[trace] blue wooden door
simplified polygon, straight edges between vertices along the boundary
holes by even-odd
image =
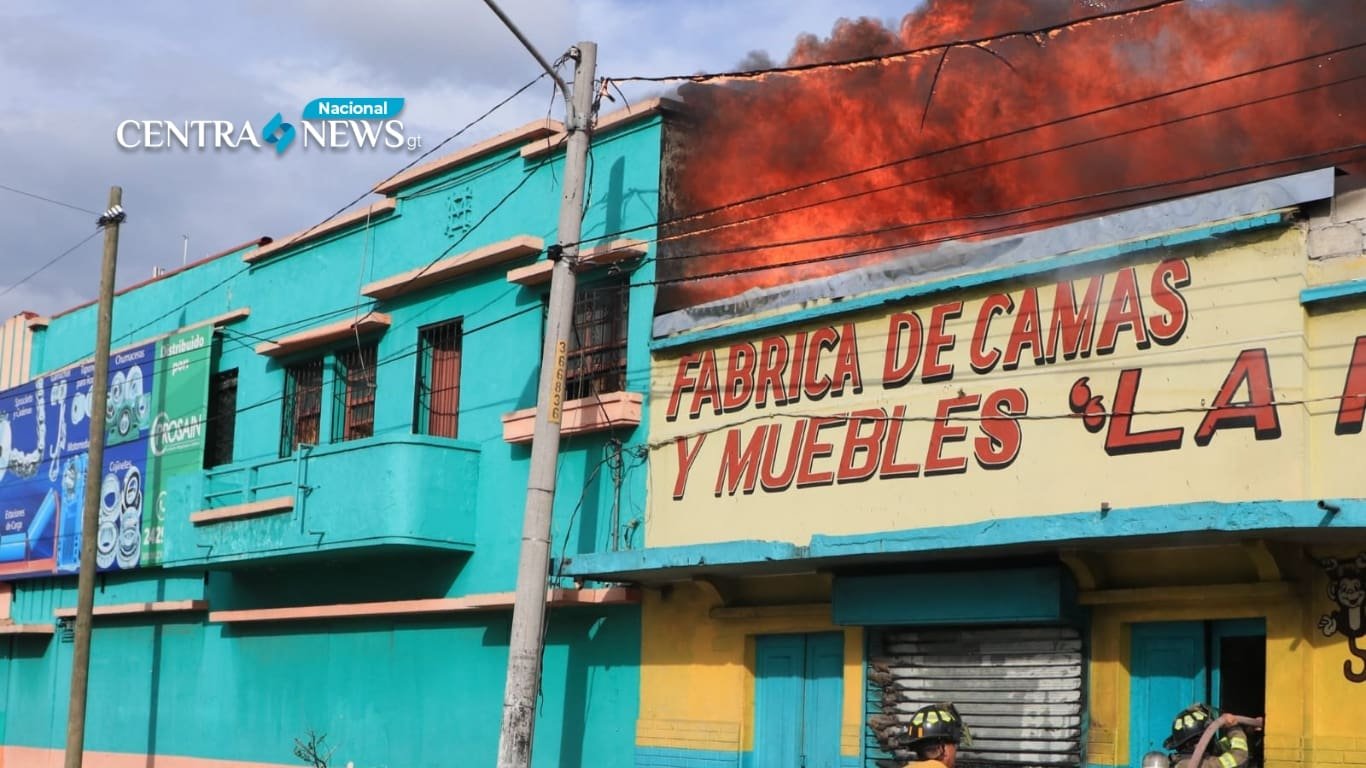
[[[754,733],[753,768],[794,768],[799,765],[802,742],[803,698],[805,683],[805,635],[786,635],[758,637],[756,641],[755,729]]]
[[[806,679],[804,700],[803,767],[808,768],[839,768],[840,756],[840,729],[842,709],[843,637],[841,633],[814,634],[807,637]]]
[[[756,659],[755,720],[752,768],[838,768],[843,668],[843,636],[839,633],[763,636],[756,639]]]
[[[1162,750],[1162,742],[1171,733],[1171,724],[1176,714],[1184,708],[1206,699],[1207,677],[1205,658],[1205,625],[1201,622],[1171,622],[1132,625],[1130,652],[1131,719],[1130,736],[1130,765],[1139,765],[1143,754],[1155,750]]]

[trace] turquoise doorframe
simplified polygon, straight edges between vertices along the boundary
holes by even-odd
[[[1205,661],[1205,624],[1201,622],[1163,622],[1131,625],[1130,660],[1130,765],[1138,765],[1146,752],[1163,749],[1162,742],[1170,733],[1172,720],[1181,709],[1206,698],[1207,672]]]
[[[759,636],[756,640],[755,675],[755,724],[750,768],[840,768],[839,750],[843,673],[843,635],[838,633]]]
[[[1210,626],[1210,675],[1211,705],[1217,709],[1222,709],[1224,703],[1221,699],[1222,691],[1222,639],[1228,637],[1266,637],[1265,619],[1244,619],[1212,622]]]

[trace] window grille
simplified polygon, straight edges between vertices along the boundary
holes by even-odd
[[[320,436],[323,372],[323,360],[319,358],[287,367],[284,398],[280,452],[281,457],[289,456],[301,444],[317,444]]]
[[[624,390],[625,386],[627,334],[628,288],[625,275],[578,288],[575,299],[572,334],[570,340],[565,380],[566,399],[575,399]]]
[[[353,347],[338,352],[336,356],[337,378],[334,390],[335,395],[334,424],[333,436],[335,440],[342,441],[366,438],[374,435],[376,362],[377,358],[377,345],[373,343],[360,347]]]
[[[453,320],[424,328],[419,331],[419,348],[414,417],[414,429],[416,433],[453,438],[457,436],[458,424],[461,354],[461,320]]]

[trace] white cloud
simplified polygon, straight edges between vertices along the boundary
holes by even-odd
[[[403,120],[430,142],[448,135],[538,73],[538,66],[482,2],[319,0],[202,4],[161,0],[124,7],[119,14],[92,14],[81,4],[0,5],[0,79],[5,85],[0,112],[0,182],[94,209],[102,209],[109,184],[122,184],[130,217],[121,242],[120,285],[127,285],[180,262],[181,234],[191,235],[191,259],[262,234],[283,235],[310,226],[408,161],[403,154],[290,155],[122,151],[113,142],[114,125],[126,118],[265,120],[277,110],[287,113],[320,96],[402,96],[407,100]],[[697,0],[685,3],[626,0],[503,0],[500,4],[544,53],[553,59],[581,38],[599,42],[599,74],[617,76],[729,69],[755,48],[783,59],[800,31],[827,32],[840,15],[898,18],[907,8],[891,0],[847,0],[836,9],[819,0]],[[92,217],[0,191],[0,286],[19,277],[92,231]],[[95,295],[95,269],[77,255],[0,299],[0,318],[24,308],[50,314]],[[541,84],[451,146],[451,150],[543,115],[550,104],[548,84]],[[660,86],[628,90],[632,100]]]

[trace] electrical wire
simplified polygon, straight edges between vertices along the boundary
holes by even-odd
[[[770,264],[751,265],[680,277],[633,282],[632,287],[670,284],[834,261],[959,240],[967,240],[1010,231],[1036,229],[1042,225],[1090,218],[1135,207],[1133,202],[1091,210],[1083,214],[1071,213],[1058,216],[1009,224],[997,227],[950,234],[934,238],[906,241],[880,246]],[[1233,174],[1336,155],[1366,148],[1366,142],[1340,148],[1264,162],[1179,179],[1117,189],[1049,201],[1000,212],[972,214],[926,222],[930,224],[993,218],[1023,213],[1087,200],[1188,184]],[[881,230],[869,230],[865,233],[844,233],[841,238],[856,237],[860,234],[875,234]],[[801,240],[766,245],[762,247],[780,247],[787,244],[801,244]],[[925,225],[917,223],[883,229],[899,229]]]
[[[1088,16],[1037,28],[1013,30],[982,37],[935,44],[917,48],[844,60],[742,71],[659,76],[638,76],[605,78],[615,83],[634,82],[707,82],[719,80],[749,80],[778,75],[876,64],[945,52],[950,49],[964,47],[978,48],[992,42],[1021,37],[1033,38],[1038,45],[1043,46],[1043,38],[1055,32],[1104,20],[1148,13],[1172,5],[1183,4],[1187,0],[1158,0],[1144,5]]]
[[[650,242],[657,243],[683,239],[735,227],[743,224],[810,209],[837,202],[843,202],[884,192],[960,175],[1076,148],[1215,115],[1234,110],[1304,94],[1322,88],[1366,80],[1366,73],[1302,88],[1286,93],[1260,97],[1233,105],[1209,110],[1132,128],[1117,132],[1011,156],[931,175],[856,191],[838,197],[805,203],[776,210],[679,234],[660,235]],[[679,254],[676,258],[696,258],[694,254]],[[743,250],[753,250],[762,246],[756,246]]]
[[[3,184],[0,184],[0,189],[9,192],[48,203],[53,205],[96,216],[101,215],[101,212],[88,209],[48,197]]]
[[[21,286],[57,263],[100,234],[103,229],[97,229],[75,244],[48,261],[16,282],[0,290],[0,296],[4,296]]]
[[[1366,142],[1338,148],[1252,164],[1177,179],[1119,188],[1051,200],[1010,209],[953,216],[876,228],[752,245],[739,246],[698,253],[696,257],[720,255],[756,250],[794,246],[840,239],[848,239],[919,227],[1013,216],[1053,207],[1108,197],[1182,186],[1225,176],[1348,153],[1366,148]],[[766,264],[752,265],[683,276],[631,283],[632,287],[651,285],[664,285],[832,261],[957,240],[967,240],[1020,229],[1033,229],[1043,224],[1090,218],[1134,207],[1135,203],[1127,202],[1122,204],[1049,218],[1014,223],[995,228],[981,229],[920,240],[910,240],[869,248]]]
[[[956,414],[949,416],[922,416],[887,414],[880,415],[860,413],[857,417],[847,412],[834,414],[824,413],[805,413],[773,411],[684,434],[680,434],[647,443],[648,449],[652,451],[675,445],[679,440],[687,440],[728,430],[763,421],[788,418],[838,418],[889,423],[944,423],[953,422],[984,423],[1075,420],[1081,421],[1086,414],[1078,413],[1022,414],[1004,413],[989,415]],[[1206,414],[1221,410],[1245,408],[1246,404],[1236,403],[1229,406],[1218,407],[1210,405],[1153,409],[1108,410],[1101,414],[1107,418],[1177,415],[1186,414]],[[1329,395],[1320,397],[1270,401],[1265,404],[1274,407],[1287,406],[1304,406],[1361,399],[1361,395]]]
[[[413,167],[474,127],[519,96],[545,77],[546,73],[541,73],[431,148],[412,160],[397,171],[369,188],[363,193],[341,207],[313,226],[294,235],[282,245],[272,246],[277,249],[286,248],[299,240],[304,239],[319,227],[331,220],[375,192],[387,183]]]
[[[292,236],[288,241],[276,247],[282,249],[290,246],[365,198],[386,183],[413,167],[418,163],[477,125],[540,81],[546,74],[541,73],[431,148],[386,178],[371,186],[368,190],[311,227]],[[127,339],[186,308],[195,301],[206,296],[249,270],[252,265],[248,264],[193,297],[119,337],[120,341]]]
[[[923,245],[950,240],[965,239],[1015,229],[1036,227],[1050,220],[1037,220],[1030,222],[1013,224],[998,228],[956,234],[930,240],[913,242],[851,252],[826,255],[793,263],[777,265],[760,265],[753,267],[739,268],[707,275],[707,277],[722,276],[778,267],[782,267],[840,259],[898,249],[910,245]],[[1181,185],[1221,175],[1296,161],[1325,154],[1336,154],[1353,148],[1345,148],[1328,152],[1285,159],[1268,163],[1260,163],[1215,174],[1205,174],[1201,176],[1085,196],[1054,201],[1029,207],[1029,210],[1057,205],[1097,196],[1151,189],[1156,187]],[[529,312],[542,309],[541,303],[535,303],[485,324],[467,329],[463,334],[466,336],[497,325]],[[375,363],[375,367],[406,359],[416,354],[419,347],[415,344],[399,352]],[[236,414],[285,400],[282,395],[271,397],[236,410]],[[633,282],[630,287],[665,284],[683,280],[675,279]],[[1073,220],[1076,215],[1057,216],[1057,220]],[[1121,210],[1131,206],[1117,206],[1112,210]],[[241,333],[231,329],[227,329],[230,334]],[[1003,214],[983,214],[987,217]],[[1353,147],[1366,147],[1366,143]]]
[[[607,239],[652,228],[676,225],[794,193],[923,160],[1048,128],[1054,127],[1174,96],[1313,61],[1366,47],[1366,42],[1359,42],[1191,84],[1177,88],[1014,129],[984,137],[882,162],[877,164],[808,181],[715,206],[608,233],[595,239]],[[787,212],[780,210],[729,222],[724,226],[732,226],[759,220]],[[670,234],[669,238],[679,239],[694,235],[696,231]],[[1226,111],[1261,102],[1259,98],[1248,103],[1226,107]],[[1339,84],[1335,82],[1308,87],[1304,90]],[[1096,139],[1110,138],[1121,134],[1107,134]],[[1219,110],[1210,110],[1197,116],[1207,116]],[[937,177],[921,179],[927,181]]]

